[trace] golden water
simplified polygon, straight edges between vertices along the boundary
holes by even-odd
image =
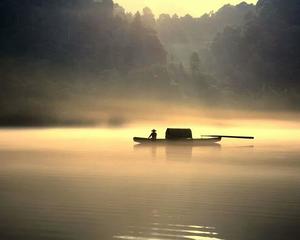
[[[146,136],[151,128],[137,127],[122,129],[60,129],[0,130],[0,239],[71,239],[94,240],[123,239],[133,240],[190,239],[195,240],[246,239],[298,239],[300,235],[299,225],[300,217],[300,156],[299,143],[300,131],[292,124],[285,128],[280,124],[256,123],[251,125],[245,124],[241,127],[227,127],[217,126],[193,127],[195,137],[205,134],[256,135],[256,141],[224,140],[220,147],[158,146],[145,147],[133,145],[132,136]],[[159,136],[163,136],[163,125],[158,130]]]

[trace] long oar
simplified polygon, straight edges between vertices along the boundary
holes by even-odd
[[[254,137],[248,136],[233,136],[219,135],[201,135],[204,137],[214,137],[229,138],[244,139],[254,139]]]

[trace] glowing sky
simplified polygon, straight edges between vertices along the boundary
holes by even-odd
[[[243,1],[243,0],[116,0],[113,2],[118,3],[126,9],[126,11],[133,12],[140,11],[146,6],[150,7],[156,15],[163,13],[167,13],[172,14],[176,13],[181,16],[185,15],[188,13],[193,16],[200,16],[205,13],[209,12],[212,10],[216,10],[228,3],[233,4],[237,4]],[[256,3],[258,0],[245,0],[248,3]]]

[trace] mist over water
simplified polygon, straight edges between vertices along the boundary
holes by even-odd
[[[34,129],[0,130],[0,137],[0,239],[136,239],[140,240],[167,239],[217,240],[222,239],[297,239],[300,235],[298,225],[300,214],[299,169],[300,171],[299,130],[296,123],[268,122],[259,121],[251,123],[247,122],[236,125],[219,126],[215,125],[193,125],[194,138],[204,134],[244,134],[257,136],[255,141],[235,140],[224,140],[220,146],[213,147],[169,146],[149,146],[133,145],[132,136],[147,136],[152,127],[157,126],[159,137],[164,135],[164,125],[141,125],[115,129]]]

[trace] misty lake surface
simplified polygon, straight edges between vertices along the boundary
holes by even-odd
[[[214,240],[226,239],[231,240],[264,239],[300,239],[300,155],[299,142],[261,141],[225,140],[221,146],[213,147],[169,146],[135,146],[132,141],[133,131],[123,132],[119,138],[117,130],[73,130],[0,130],[0,239],[44,239],[105,240],[114,239],[137,240]]]

